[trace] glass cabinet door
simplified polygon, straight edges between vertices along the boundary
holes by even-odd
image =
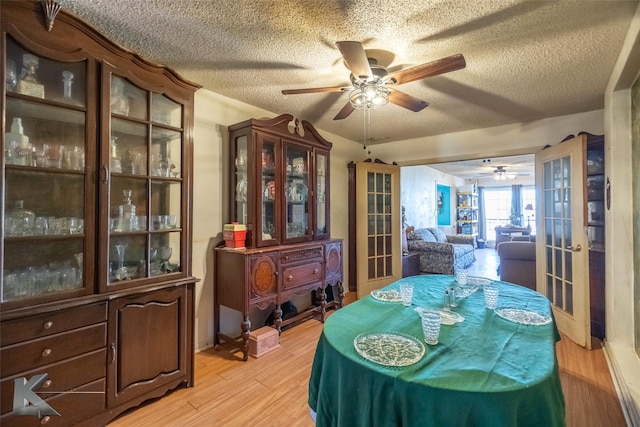
[[[310,210],[310,196],[313,190],[309,192],[309,172],[311,164],[311,153],[308,148],[297,145],[288,142],[285,146],[285,159],[286,179],[284,188],[285,192],[284,198],[285,204],[285,239],[290,242],[295,241],[309,240],[311,236],[310,218],[309,214]]]
[[[234,161],[235,174],[232,180],[232,189],[235,193],[233,214],[232,215],[232,221],[247,225],[248,219],[248,194],[249,186],[248,165],[249,161],[248,154],[248,138],[245,134],[236,138],[231,148],[235,150]]]
[[[109,286],[128,287],[132,280],[149,278],[181,271],[182,226],[181,222],[182,204],[182,153],[183,147],[182,106],[163,95],[145,90],[125,78],[112,74],[110,80],[110,118],[111,124],[108,151],[109,158],[108,163],[108,214],[109,246],[107,266],[107,282]]]
[[[328,201],[329,187],[329,178],[328,174],[329,170],[328,159],[328,152],[316,151],[315,160],[315,175],[316,183],[315,210],[316,214],[315,223],[315,238],[329,238],[329,205]]]
[[[4,200],[2,238],[2,256],[1,299],[3,303],[13,301],[17,304],[28,298],[51,300],[92,291],[93,255],[86,250],[93,247],[90,237],[93,232],[92,218],[93,212],[86,209],[96,195],[88,183],[88,168],[94,156],[86,152],[87,142],[86,76],[89,65],[86,60],[63,62],[54,61],[23,48],[11,38],[7,36],[5,66],[5,130],[2,155]]]
[[[276,172],[280,169],[280,162],[277,155],[280,151],[280,140],[264,135],[258,135],[256,147],[256,152],[260,156],[258,166],[260,181],[260,187],[257,196],[259,203],[257,203],[259,223],[256,232],[257,247],[266,244],[272,244],[279,241],[281,233],[279,220],[280,216],[280,208],[278,201],[282,200],[281,180]]]

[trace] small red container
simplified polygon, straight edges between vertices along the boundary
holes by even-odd
[[[231,224],[225,224],[223,228],[223,235],[225,242],[226,247],[231,248],[237,249],[245,247],[246,233],[246,225],[235,222]]]

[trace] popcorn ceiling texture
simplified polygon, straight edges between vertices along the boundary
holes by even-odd
[[[380,63],[392,71],[428,62],[457,53],[465,55],[467,68],[399,86],[399,90],[430,103],[429,107],[417,113],[389,104],[372,113],[372,130],[375,140],[387,142],[533,120],[600,109],[604,107],[604,91],[638,1],[523,1],[325,0],[59,0],[64,10],[75,14],[116,42],[153,62],[169,66],[186,78],[200,84],[206,89],[279,114],[289,113],[312,122],[318,128],[358,142],[363,138],[362,113],[357,111],[345,120],[333,121],[334,117],[348,100],[347,94],[333,93],[282,95],[280,90],[349,85],[349,75],[335,42],[345,40],[360,41]]]

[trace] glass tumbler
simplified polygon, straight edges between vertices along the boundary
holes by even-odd
[[[413,285],[408,283],[401,283],[400,286],[400,295],[402,303],[402,305],[406,307],[411,306],[412,302],[413,292]]]

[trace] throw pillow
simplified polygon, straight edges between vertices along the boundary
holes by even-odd
[[[415,233],[419,233],[421,237],[421,240],[428,242],[437,242],[437,241],[433,234],[427,229],[419,229],[415,231],[417,232]]]
[[[426,230],[428,230],[432,233],[438,243],[447,243],[447,239],[445,233],[441,230],[438,228],[429,228]]]

